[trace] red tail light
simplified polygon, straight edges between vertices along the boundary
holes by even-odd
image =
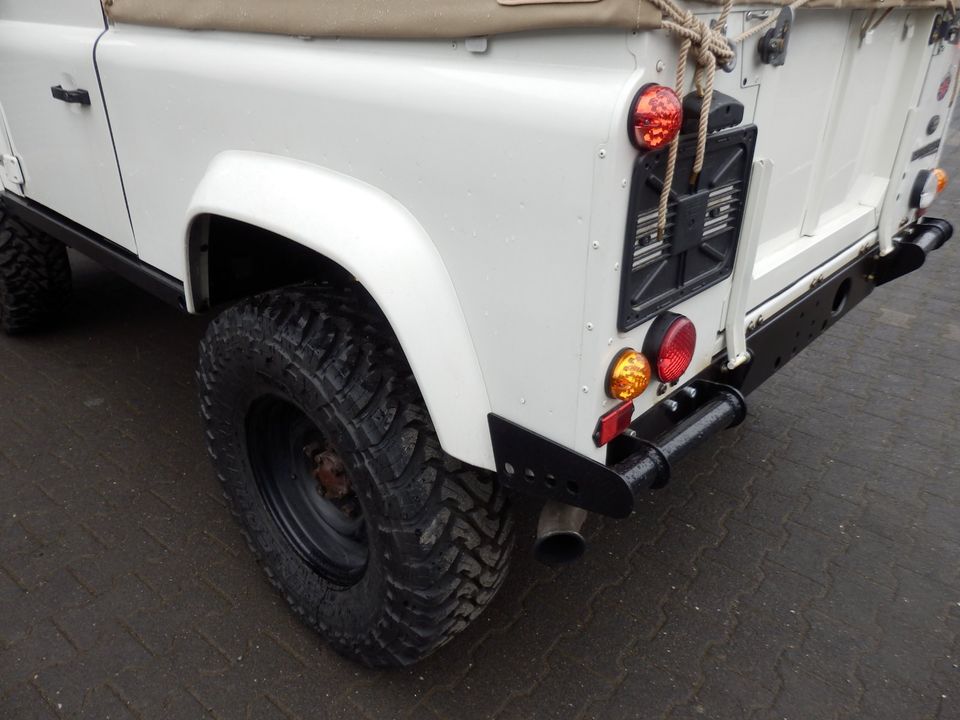
[[[687,370],[693,358],[696,346],[696,330],[694,324],[687,317],[673,313],[664,313],[655,320],[648,333],[644,345],[644,354],[653,360],[656,374],[660,381],[666,383],[676,382]]]
[[[951,75],[947,74],[940,83],[937,94],[937,100],[940,101],[946,96],[950,86],[951,79]]]
[[[654,149],[668,145],[677,136],[682,124],[682,103],[674,91],[669,87],[653,84],[642,87],[635,99],[631,110],[628,129],[631,140],[636,147],[643,150]]]

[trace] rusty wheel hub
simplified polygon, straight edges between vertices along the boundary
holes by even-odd
[[[351,485],[344,462],[337,452],[317,441],[304,447],[304,452],[314,465],[312,472],[313,477],[318,481],[317,491],[320,496],[334,504],[338,509],[350,518],[356,517],[359,509],[353,496]]]
[[[327,439],[330,435],[295,405],[275,395],[265,395],[252,403],[246,419],[249,462],[264,501],[278,527],[297,553],[320,575],[341,586],[349,586],[357,582],[364,574],[369,556],[369,546],[363,509],[352,487],[348,466]]]

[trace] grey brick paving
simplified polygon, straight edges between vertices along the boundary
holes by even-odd
[[[671,487],[648,496],[630,521],[590,521],[591,548],[584,563],[558,571],[538,566],[522,551],[499,598],[476,625],[430,660],[407,671],[370,672],[339,659],[293,618],[253,564],[222,501],[202,447],[193,377],[196,343],[206,321],[180,315],[87,262],[77,261],[77,297],[71,321],[52,333],[0,343],[0,718],[608,718],[958,719],[960,710],[960,448],[957,442],[960,391],[960,240],[933,256],[925,270],[880,290],[752,396],[750,417],[742,427],[716,439],[683,465]],[[960,221],[960,189],[939,200],[938,213]],[[946,163],[960,177],[956,140]]]

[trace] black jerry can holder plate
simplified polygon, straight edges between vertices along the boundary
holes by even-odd
[[[628,331],[682,300],[723,280],[732,273],[742,223],[744,206],[757,135],[756,126],[748,125],[709,135],[703,166],[696,187],[689,186],[695,155],[696,137],[681,137],[664,234],[660,239],[657,229],[657,210],[664,181],[668,152],[667,148],[639,155],[634,167],[622,265],[618,324],[620,331]]]

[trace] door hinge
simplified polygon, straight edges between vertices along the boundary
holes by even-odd
[[[12,191],[19,192],[23,183],[23,172],[18,158],[11,154],[5,154],[0,157],[0,180],[5,188]]]

